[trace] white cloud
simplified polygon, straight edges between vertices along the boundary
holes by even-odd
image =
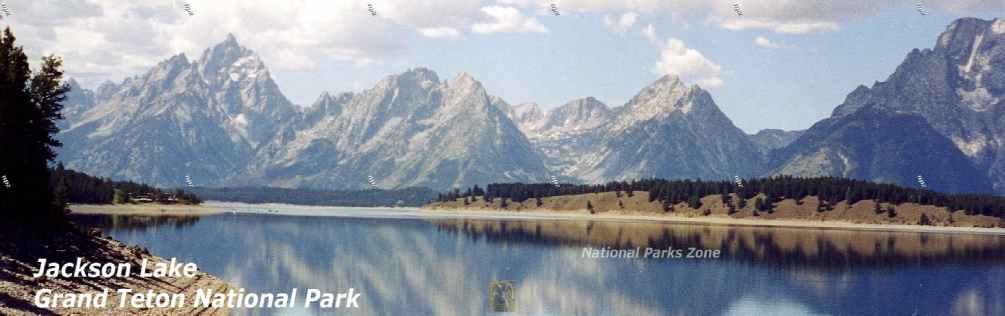
[[[460,32],[456,29],[449,27],[435,27],[431,28],[420,28],[419,33],[426,37],[437,38],[455,38],[459,36]]]
[[[718,23],[720,27],[731,30],[760,29],[768,30],[773,32],[787,34],[800,34],[817,33],[829,31],[835,31],[841,28],[837,22],[813,21],[782,21],[767,19],[750,18],[742,19],[731,19],[719,20],[714,18],[711,20]]]
[[[777,49],[782,48],[791,48],[794,46],[774,42],[762,36],[757,36],[754,41],[755,45],[765,48]]]
[[[692,0],[563,0],[556,3],[565,11],[597,13],[638,12],[644,15],[664,16],[669,15],[676,21],[686,17],[702,17],[712,24],[731,30],[761,29],[779,33],[795,34],[818,33],[838,30],[844,23],[857,18],[876,15],[887,10],[897,10],[914,11],[915,1],[893,0],[851,0],[829,1],[785,0],[743,0],[721,1]],[[1005,1],[997,0],[925,0],[925,5],[929,11],[941,12],[953,15],[963,15],[1001,11],[1005,11]],[[533,6],[537,2],[522,0],[496,0],[509,2],[515,5]],[[738,2],[745,15],[738,17],[731,6]]]
[[[612,12],[623,12],[627,11],[636,12],[640,12],[646,14],[654,14],[673,11],[688,11],[700,9],[704,5],[704,1],[698,0],[591,0],[564,0],[560,1],[555,1],[561,10],[575,12],[591,12],[595,13]],[[532,1],[527,5],[533,5]]]
[[[722,67],[709,59],[696,49],[688,48],[684,42],[675,38],[668,38],[664,41],[658,41],[653,25],[649,25],[642,30],[644,36],[660,49],[660,57],[653,70],[659,74],[666,74],[678,76],[683,80],[696,83],[701,86],[708,88],[721,86],[723,82],[721,78]]]
[[[535,18],[524,17],[519,10],[511,7],[485,7],[487,0],[420,1],[388,0],[383,1],[363,0],[320,1],[310,0],[257,1],[253,0],[189,0],[196,15],[190,16],[170,1],[56,0],[50,1],[7,1],[14,15],[2,20],[2,24],[10,24],[33,59],[43,54],[63,55],[68,75],[91,87],[103,80],[119,81],[126,76],[138,74],[172,55],[183,52],[191,59],[199,58],[203,50],[223,40],[228,32],[235,34],[242,45],[254,49],[273,70],[310,70],[327,59],[359,66],[386,61],[403,52],[410,37],[455,38],[463,36],[466,30],[476,30],[482,33],[513,32],[548,32]],[[368,4],[373,4],[376,16],[370,14]]]
[[[520,33],[524,32],[547,33],[549,30],[536,19],[532,17],[524,17],[520,11],[515,7],[499,6],[486,6],[480,10],[493,21],[489,22],[476,23],[472,25],[472,32],[483,34],[500,33]]]
[[[780,0],[741,0],[734,3],[739,3],[744,15],[738,17],[732,9],[733,2],[719,2],[709,5],[707,17],[708,21],[721,27],[731,30],[760,29],[778,33],[797,34],[817,33],[839,30],[842,24],[851,20],[862,17],[876,15],[888,10],[902,10],[913,13],[915,1],[891,0],[852,0],[830,1]],[[954,15],[962,15],[1005,10],[1005,1],[995,0],[928,0],[924,2],[929,11],[940,11]]]
[[[639,15],[633,12],[629,12],[622,15],[616,20],[612,19],[610,15],[604,15],[604,23],[606,27],[613,31],[618,33],[622,33],[628,30],[632,26],[636,23]]]

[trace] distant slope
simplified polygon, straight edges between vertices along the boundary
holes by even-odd
[[[778,129],[763,129],[752,135],[750,135],[750,139],[759,146],[761,147],[762,151],[769,152],[775,149],[782,148],[790,144],[803,134],[806,130],[799,130],[789,131]]]
[[[744,177],[760,175],[762,171],[763,155],[756,145],[717,107],[710,94],[696,85],[688,85],[677,77],[664,76],[643,89],[622,107],[615,111],[607,123],[597,128],[595,146],[585,153],[575,166],[569,169],[569,174],[590,183],[650,177],[678,179],[722,179],[738,176]]]
[[[875,83],[872,87],[860,86],[850,93],[844,102],[833,111],[832,117],[810,129],[802,139],[789,147],[806,147],[801,149],[790,148],[783,151],[804,156],[783,158],[787,165],[775,166],[775,170],[803,169],[800,173],[809,172],[805,154],[817,149],[829,148],[828,153],[819,152],[820,156],[837,155],[838,147],[848,148],[853,143],[877,145],[881,143],[889,147],[874,146],[869,150],[878,153],[848,158],[847,164],[857,170],[833,165],[833,159],[815,171],[833,175],[846,175],[871,179],[890,180],[905,185],[915,181],[908,176],[913,173],[923,174],[937,190],[986,192],[986,183],[991,182],[996,193],[1005,195],[1005,80],[1005,17],[989,21],[975,18],[962,18],[951,23],[937,39],[933,48],[912,50],[886,81]],[[883,122],[882,133],[863,131],[853,138],[846,128],[833,128],[828,121],[840,121],[842,126],[874,125],[881,120],[858,114],[863,110],[889,118],[912,114],[920,119]],[[912,139],[914,149],[881,139],[892,133],[903,136],[902,140]],[[958,150],[953,152],[944,147],[947,141]],[[860,154],[868,149],[858,145]],[[828,131],[841,135],[824,136]],[[841,138],[841,144],[829,143]]]
[[[779,166],[771,173],[807,177],[829,175],[880,182],[889,182],[912,187],[920,186],[918,176],[922,177],[929,189],[944,192],[992,193],[992,185],[983,172],[979,171],[951,141],[933,129],[918,115],[894,113],[878,109],[864,108],[850,115],[827,119],[816,124],[790,145],[774,152],[773,164]]]

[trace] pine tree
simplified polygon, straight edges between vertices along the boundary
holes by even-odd
[[[15,214],[15,221],[39,223],[46,222],[65,224],[63,205],[51,202],[53,193],[50,189],[50,182],[48,163],[55,158],[54,148],[62,145],[52,136],[59,131],[54,122],[62,118],[60,112],[69,86],[62,83],[62,60],[54,56],[43,57],[37,71],[33,74],[23,48],[16,46],[16,39],[8,26],[0,37],[0,101],[0,147],[8,151],[0,157],[0,174],[5,175],[13,182],[10,189],[0,191],[0,210],[5,214]]]

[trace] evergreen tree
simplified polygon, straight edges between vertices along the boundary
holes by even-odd
[[[37,223],[65,223],[62,205],[51,203],[53,193],[49,190],[50,182],[48,163],[55,158],[54,148],[62,145],[52,137],[58,130],[54,122],[62,118],[60,112],[69,86],[60,82],[63,76],[61,59],[54,56],[43,57],[37,71],[33,73],[22,47],[16,46],[16,39],[8,26],[0,37],[0,105],[0,147],[8,151],[0,157],[0,174],[6,175],[12,183],[11,188],[0,190],[0,210],[5,214],[14,214],[14,221]]]
[[[701,202],[698,196],[694,195],[689,198],[688,202],[688,206],[693,209],[699,209],[701,206]]]

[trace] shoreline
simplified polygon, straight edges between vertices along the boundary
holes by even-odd
[[[225,212],[222,208],[200,204],[201,205],[165,204],[157,204],[150,203],[146,204],[70,204],[68,207],[73,214],[92,214],[115,215],[132,215],[155,216],[197,216],[218,214]]]
[[[20,241],[37,243],[32,248],[19,250],[18,242],[0,239],[0,270],[5,272],[6,277],[0,280],[0,313],[6,315],[172,315],[228,315],[232,311],[228,308],[186,306],[171,308],[118,307],[114,304],[94,308],[83,306],[65,307],[61,305],[44,308],[36,306],[33,301],[39,290],[48,289],[56,293],[100,294],[104,288],[114,292],[118,289],[131,289],[135,293],[143,293],[148,290],[168,295],[181,294],[191,297],[200,289],[219,291],[236,288],[233,284],[200,270],[191,278],[183,276],[119,276],[94,278],[72,277],[33,277],[40,258],[54,262],[71,262],[77,257],[89,262],[136,265],[145,260],[152,263],[169,264],[168,259],[151,254],[147,249],[140,246],[131,246],[102,234],[100,230],[92,229],[87,232],[72,230],[61,232],[44,241]]]
[[[256,204],[212,201],[201,205],[122,204],[115,205],[95,204],[79,204],[69,205],[73,214],[131,215],[148,216],[200,216],[226,213],[227,208],[252,205],[267,209],[276,208],[281,209],[296,208],[300,211],[276,213],[276,215],[299,216],[345,216],[354,217],[361,214],[325,214],[321,212],[327,209],[338,208],[358,209],[362,211],[376,209],[383,211],[397,211],[398,214],[383,214],[379,217],[424,218],[436,219],[455,218],[509,220],[580,220],[637,223],[658,223],[727,226],[838,230],[943,233],[997,235],[1005,235],[1005,228],[995,228],[893,224],[871,224],[832,220],[780,219],[758,219],[725,217],[721,215],[700,216],[656,215],[645,212],[619,211],[608,211],[590,215],[586,210],[574,211],[541,210],[523,211],[513,211],[455,208],[448,209],[423,207],[409,208],[322,206],[268,203]],[[410,213],[418,216],[399,216]]]
[[[532,211],[513,211],[466,209],[436,209],[423,207],[419,208],[420,212],[460,218],[513,220],[584,220],[633,223],[658,223],[727,226],[809,229],[863,231],[909,232],[926,233],[976,234],[985,235],[1005,235],[1005,228],[958,227],[950,226],[935,226],[892,224],[864,224],[841,221],[818,221],[795,219],[753,219],[724,217],[716,215],[697,217],[690,217],[670,215],[655,215],[638,212],[611,211],[597,214],[590,214],[586,211],[556,211],[552,210]]]

